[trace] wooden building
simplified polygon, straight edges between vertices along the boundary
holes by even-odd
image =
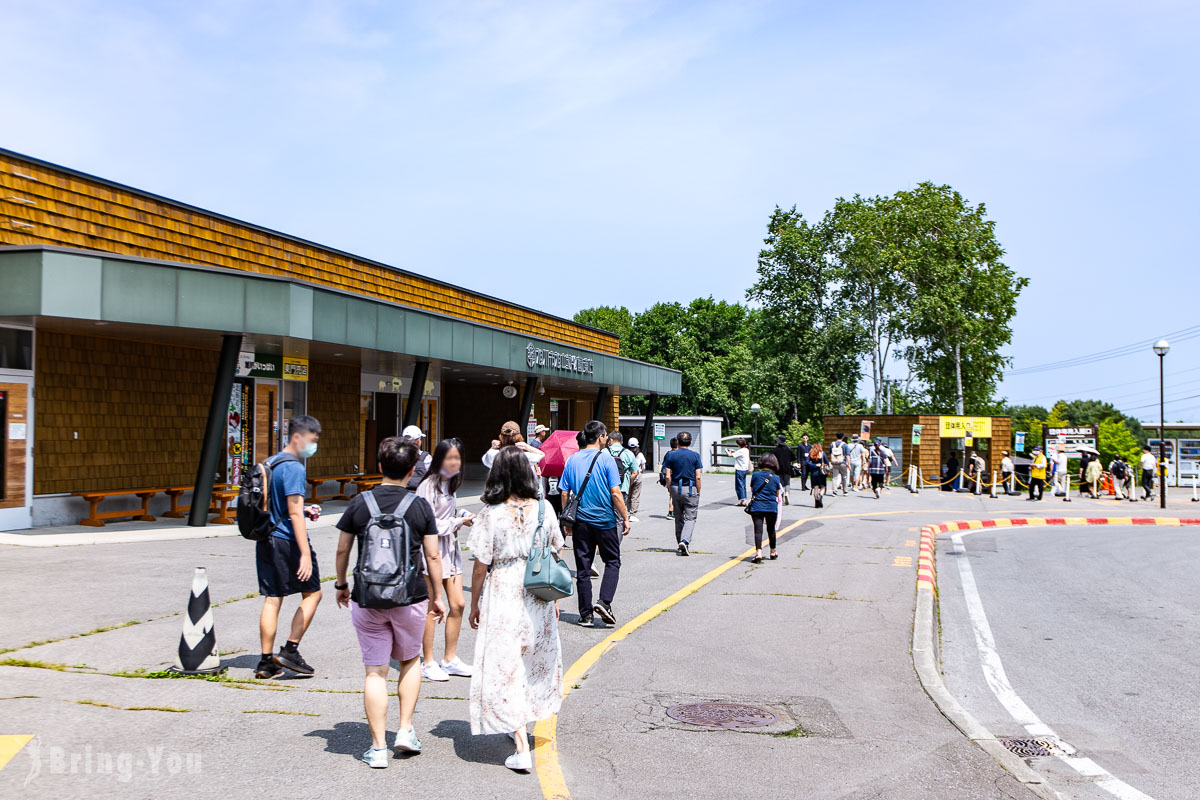
[[[824,416],[823,421],[826,448],[833,442],[838,432],[844,432],[847,440],[854,434],[862,434],[865,425],[872,439],[882,438],[894,452],[905,476],[908,465],[917,464],[926,481],[934,481],[942,474],[942,467],[953,451],[961,465],[964,460],[964,451],[976,450],[988,462],[988,471],[999,472],[1003,450],[1011,450],[1012,426],[1010,417],[931,415],[850,415],[844,416]]]
[[[450,434],[463,440],[472,467],[506,419],[574,430],[593,417],[616,427],[619,394],[678,394],[679,372],[620,357],[617,336],[549,314],[9,151],[0,152],[0,406],[6,424],[0,432],[0,530],[79,521],[87,506],[73,493],[175,487],[198,485],[206,438],[220,429],[221,452],[214,463],[217,482],[237,482],[241,468],[279,449],[289,416],[303,412],[319,418],[324,428],[319,451],[307,464],[310,477],[373,472],[375,443],[415,423],[433,443]],[[229,384],[229,410],[215,419],[211,411],[214,388]],[[140,502],[133,496],[108,500],[112,509]],[[166,508],[162,493],[153,497],[152,513]]]

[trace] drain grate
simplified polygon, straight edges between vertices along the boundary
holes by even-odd
[[[1046,757],[1064,755],[1063,751],[1053,742],[1047,739],[1037,738],[1008,738],[1001,740],[1005,747],[1014,753],[1024,758],[1037,757]]]
[[[734,703],[706,702],[678,705],[667,709],[667,715],[673,719],[695,725],[714,728],[732,729],[770,726],[780,721],[779,715],[768,709],[750,705]]]

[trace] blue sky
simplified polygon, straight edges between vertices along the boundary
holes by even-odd
[[[839,195],[890,193],[925,180],[951,184],[973,202],[986,202],[1012,267],[1032,281],[1021,300],[1010,354],[1017,369],[1102,351],[1196,325],[1200,275],[1196,262],[1198,99],[1200,5],[1184,2],[886,3],[252,2],[0,2],[0,142],[3,146],[562,315],[602,302],[641,309],[658,300],[744,299],[770,210],[779,203],[818,218]],[[1015,402],[1046,402],[1078,395],[1108,397],[1144,420],[1157,419],[1157,360],[1147,347],[1123,358],[1005,378],[1002,393]],[[1200,419],[1200,340],[1179,341],[1168,358],[1168,419]]]

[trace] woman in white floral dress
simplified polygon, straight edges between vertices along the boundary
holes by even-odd
[[[544,511],[543,534],[556,552],[565,544],[553,508],[538,499],[537,484],[526,456],[516,447],[506,447],[496,457],[483,496],[485,507],[477,517],[468,543],[475,560],[471,584],[472,604],[469,622],[478,630],[470,692],[471,733],[478,735],[507,733],[514,741],[515,751],[504,764],[512,770],[527,771],[533,767],[527,736],[527,725],[558,713],[561,703],[563,673],[556,604],[538,599],[525,591],[524,580],[527,560],[538,524],[539,501]]]

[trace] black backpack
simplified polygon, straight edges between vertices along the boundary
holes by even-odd
[[[242,536],[250,540],[257,541],[265,539],[271,534],[271,486],[273,469],[281,463],[300,460],[290,453],[282,453],[271,457],[243,471],[240,484],[236,512],[237,524]]]
[[[619,481],[623,482],[625,478],[628,468],[621,456],[625,451],[626,449],[623,445],[620,452],[614,459],[616,461]]]
[[[358,555],[351,597],[360,608],[385,609],[411,605],[427,598],[423,569],[423,558],[412,558],[410,527],[404,516],[417,497],[409,491],[393,511],[387,514],[381,511],[373,492],[367,491],[363,497],[371,516],[363,531],[357,535]]]

